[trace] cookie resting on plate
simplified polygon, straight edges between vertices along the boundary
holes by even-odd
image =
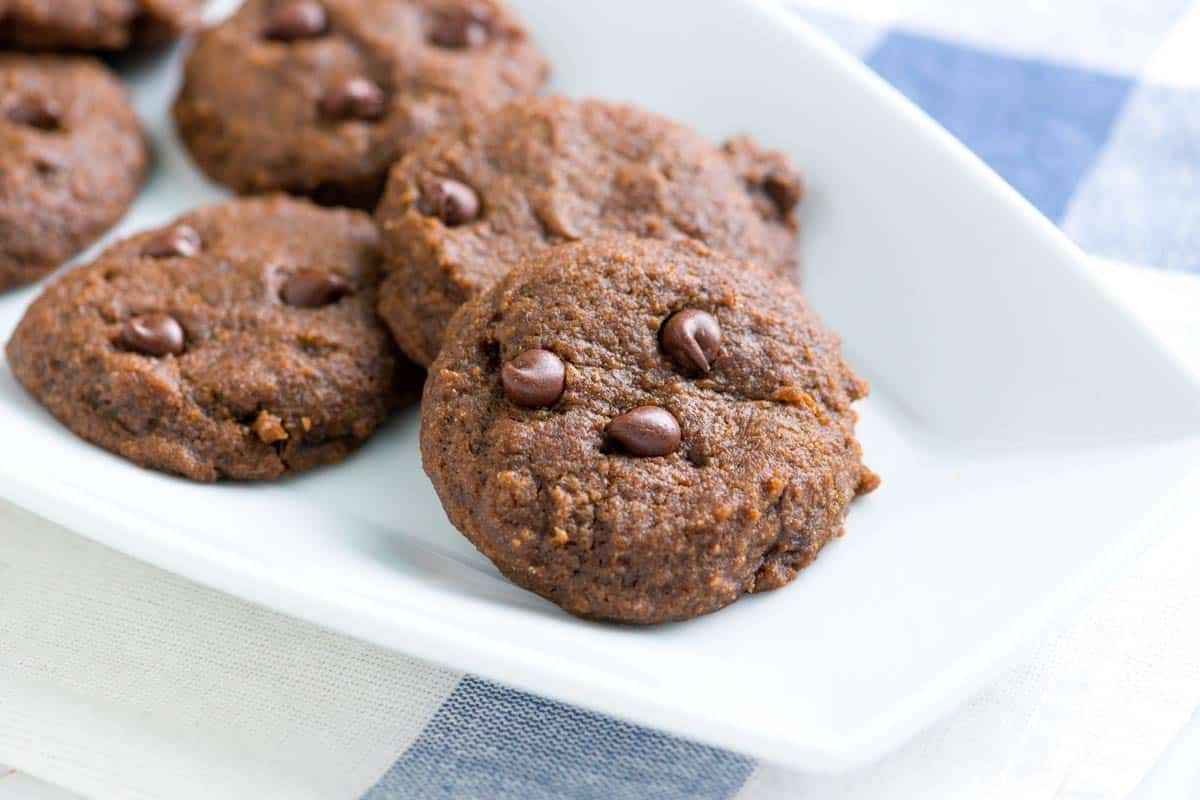
[[[786,274],[795,272],[797,226],[793,214],[803,191],[799,173],[784,155],[761,150],[743,136],[719,149],[685,126],[633,106],[552,97],[516,102],[460,130],[448,130],[426,139],[392,169],[384,197],[376,211],[388,276],[381,290],[381,312],[403,350],[417,363],[428,365],[438,353],[447,323],[457,307],[501,278],[510,265],[555,243],[624,234],[661,239],[696,239],[719,251]]]
[[[0,46],[13,46],[32,49],[116,51],[136,46],[159,44],[174,39],[199,27],[205,0],[0,0]]]
[[[173,110],[181,137],[199,166],[214,179],[244,194],[276,190],[312,196],[321,203],[373,207],[383,187],[388,166],[428,132],[537,91],[547,75],[547,65],[512,14],[497,0],[248,0],[231,19],[200,35],[185,65],[183,85]]]
[[[374,310],[378,277],[377,235],[368,216],[357,211],[325,209],[294,199],[266,196],[193,211],[166,228],[145,232],[113,245],[94,262],[62,275],[26,312],[6,350],[13,374],[41,404],[76,434],[140,465],[201,481],[274,479],[342,460],[367,439],[406,395],[415,396],[423,376],[399,355]]]
[[[829,540],[840,535],[852,499],[875,488],[879,480],[863,464],[852,403],[866,395],[867,387],[841,359],[839,340],[822,327],[792,282],[752,266],[733,262],[698,244],[619,239],[570,244],[546,251],[510,271],[492,290],[466,303],[449,325],[445,346],[429,372],[422,408],[422,460],[452,523],[513,581],[582,617],[642,624],[687,619],[719,609],[746,593],[775,589],[793,580]]]
[[[0,291],[37,280],[92,242],[120,218],[136,196],[148,168],[148,150],[136,116],[123,87],[99,62],[90,58],[0,53]]]

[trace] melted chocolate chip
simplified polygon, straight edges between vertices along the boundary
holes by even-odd
[[[469,186],[455,179],[443,178],[429,182],[422,190],[419,205],[421,212],[426,215],[436,217],[449,226],[459,225],[475,220],[480,213],[480,204],[478,194]]]
[[[3,109],[5,118],[14,124],[26,126],[45,131],[51,131],[59,129],[61,125],[62,111],[58,103],[51,99],[38,96],[25,95],[19,96],[5,103]]]
[[[456,49],[468,49],[483,46],[489,40],[491,33],[491,13],[485,6],[474,6],[466,8],[442,12],[434,17],[428,40],[441,47]]]
[[[143,251],[144,255],[154,258],[193,257],[198,256],[202,249],[202,241],[198,232],[192,227],[185,225],[177,225],[165,231],[146,245]]]
[[[119,343],[127,349],[144,355],[158,357],[182,354],[185,348],[185,334],[182,327],[176,319],[168,314],[155,312],[134,317],[128,320],[122,328],[119,335]]]
[[[44,177],[49,177],[57,174],[63,165],[57,160],[44,154],[40,154],[33,157],[32,161],[35,171],[40,175]]]
[[[664,352],[685,372],[708,374],[720,348],[722,337],[719,323],[713,315],[699,309],[684,309],[670,316],[660,329],[660,339]]]
[[[302,269],[292,275],[281,288],[280,296],[284,303],[293,307],[311,309],[333,304],[351,292],[351,286],[340,276],[316,269]]]
[[[641,406],[612,420],[605,429],[607,437],[629,455],[640,457],[652,457],[669,455],[679,448],[682,438],[680,426],[674,416],[665,409],[655,406]]]
[[[559,401],[565,389],[565,365],[557,355],[544,349],[534,349],[522,353],[504,365],[501,371],[501,382],[508,399],[518,405],[526,407],[550,407]]]
[[[367,78],[359,76],[351,76],[336,82],[327,89],[320,102],[320,109],[323,115],[334,120],[377,120],[383,115],[385,106],[385,96],[383,90],[375,83]]]
[[[328,27],[328,20],[324,7],[319,3],[312,0],[283,0],[272,7],[268,15],[265,32],[267,38],[288,42],[302,39],[319,37],[325,33]]]

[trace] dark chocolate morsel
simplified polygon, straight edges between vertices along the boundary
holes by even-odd
[[[565,365],[557,355],[545,349],[533,349],[522,353],[503,365],[501,372],[501,380],[506,396],[515,404],[526,407],[550,407],[559,401],[565,389]]]
[[[283,0],[274,5],[268,13],[265,35],[271,39],[288,42],[302,39],[318,37],[325,33],[328,27],[328,20],[324,7],[313,0]]]
[[[198,232],[193,228],[187,225],[176,225],[162,233],[148,243],[143,251],[145,255],[153,258],[192,257],[198,256],[202,249],[202,241]]]
[[[435,15],[429,37],[431,42],[441,47],[456,49],[467,49],[479,47],[487,43],[491,33],[491,14],[485,7],[475,6],[468,8],[442,12]]]
[[[339,121],[354,120],[376,121],[383,115],[385,106],[385,96],[383,90],[375,83],[367,78],[359,76],[351,76],[336,82],[327,89],[320,102],[320,110],[328,118]]]
[[[722,335],[719,323],[713,315],[699,309],[684,309],[670,316],[661,328],[660,339],[664,352],[681,368],[688,372],[708,374],[721,346]]]
[[[280,293],[281,299],[288,305],[299,308],[316,308],[332,304],[343,298],[351,292],[351,287],[343,278],[335,274],[316,269],[307,268],[296,272],[284,284]]]
[[[51,99],[43,97],[30,95],[19,95],[3,105],[3,116],[14,124],[27,126],[46,131],[57,130],[61,125],[62,111],[58,103]]]
[[[427,183],[422,191],[419,205],[423,214],[436,217],[451,228],[474,220],[479,216],[480,206],[478,194],[469,186],[457,180],[446,178],[440,178]]]
[[[119,343],[127,349],[144,355],[157,357],[182,354],[185,348],[185,334],[183,328],[175,318],[165,313],[155,312],[134,317],[126,321],[119,335]]]
[[[641,406],[613,419],[606,428],[607,437],[629,455],[640,457],[664,456],[675,452],[681,444],[682,436],[678,421],[670,412],[658,406]]]
[[[770,174],[764,179],[763,189],[782,214],[788,215],[798,206],[802,199],[804,186],[802,176],[797,172],[782,173],[777,171]]]

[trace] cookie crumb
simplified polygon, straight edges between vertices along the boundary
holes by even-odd
[[[289,435],[283,425],[280,418],[263,409],[259,414],[252,427],[260,440],[266,444],[272,444],[289,439]]]

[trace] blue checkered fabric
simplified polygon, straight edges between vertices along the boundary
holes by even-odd
[[[1200,272],[1200,0],[815,0],[788,6],[859,57],[966,144],[1087,251],[1098,256],[1167,269]],[[365,796],[366,800],[451,799],[478,800],[756,800],[762,795],[747,781],[756,767],[751,759],[667,736],[470,677],[460,683],[410,748]]]
[[[877,0],[826,0],[789,6],[863,60],[974,151],[1089,253],[1114,260],[1181,271],[1200,272],[1200,3],[1191,0]]]

